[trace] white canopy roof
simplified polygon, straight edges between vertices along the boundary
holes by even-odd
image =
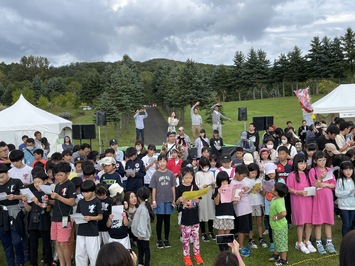
[[[351,117],[350,114],[354,114],[355,117],[355,84],[341,84],[331,92],[319,100],[312,104],[313,109],[315,114],[328,114],[339,113],[341,117]]]
[[[25,134],[33,138],[35,131],[39,131],[42,133],[42,137],[46,137],[51,145],[51,152],[57,151],[56,145],[59,138],[64,138],[65,134],[71,136],[72,122],[38,108],[30,103],[21,95],[16,103],[0,112],[0,139],[8,143],[12,143],[17,146],[22,143],[21,137]]]

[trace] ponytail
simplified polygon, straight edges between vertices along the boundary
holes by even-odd
[[[150,195],[150,190],[146,187],[144,186],[140,188],[137,191],[136,195],[139,200],[139,201],[143,202],[144,201],[150,217],[151,222],[153,222],[155,217],[155,215],[152,209],[150,202],[149,203],[148,199]]]

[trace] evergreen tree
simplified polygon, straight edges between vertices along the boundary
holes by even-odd
[[[350,77],[351,83],[353,83],[354,76],[355,72],[355,34],[351,28],[348,28],[344,36],[341,37],[342,47],[344,55],[344,58],[347,63],[347,71]]]

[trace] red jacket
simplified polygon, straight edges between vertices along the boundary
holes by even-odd
[[[177,173],[177,176],[180,175],[181,168],[183,160],[179,159],[177,165],[174,158],[169,158],[171,159],[168,159],[167,165],[167,169],[168,169],[174,173],[175,176]]]

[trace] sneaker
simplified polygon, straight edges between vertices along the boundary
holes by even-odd
[[[158,240],[156,244],[157,248],[160,249],[164,248],[163,242],[160,240]]]
[[[165,248],[170,248],[171,246],[169,240],[164,240],[164,244]]]
[[[239,250],[240,255],[245,257],[249,257],[251,254],[251,253],[250,249],[249,249],[244,246],[243,248]]]
[[[259,248],[258,247],[254,240],[252,239],[251,238],[248,242],[248,244],[251,248],[255,249]]]
[[[261,238],[259,241],[259,243],[263,248],[267,248],[268,246],[266,242],[265,243],[264,239]]]
[[[201,256],[199,255],[201,254],[197,254],[193,256],[195,257],[194,258],[198,266],[199,265],[200,265],[204,263],[204,262]]]
[[[300,251],[305,254],[309,254],[310,252],[310,251],[305,245],[303,242],[300,244],[297,243],[299,242],[296,242],[295,247],[295,249]]]
[[[305,244],[308,250],[312,253],[318,252],[317,251],[315,247],[314,247],[310,241],[306,242]]]
[[[202,234],[202,238],[203,242],[209,242],[209,238],[208,238],[207,234]]]
[[[274,252],[275,248],[274,243],[270,243],[269,247],[269,251],[272,252]]]
[[[316,247],[318,251],[318,253],[322,254],[322,255],[327,253],[322,244],[320,243],[316,245]]]
[[[263,235],[268,235],[269,234],[269,230],[267,228],[263,233]]]
[[[213,232],[209,232],[209,236],[212,240],[216,240],[216,237],[214,233]]]
[[[275,266],[289,265],[288,264],[288,260],[286,259],[287,260],[279,259],[276,263],[275,261]]]
[[[184,256],[184,258],[183,258],[185,266],[193,266],[193,264],[191,260],[190,256]]]
[[[329,252],[331,254],[335,254],[337,253],[334,246],[332,242],[328,242],[330,243],[327,243],[325,247],[327,252]]]
[[[288,229],[290,229],[294,226],[292,224],[288,224]]]
[[[280,260],[279,259],[279,255],[274,253],[270,256],[269,261],[271,262]]]

